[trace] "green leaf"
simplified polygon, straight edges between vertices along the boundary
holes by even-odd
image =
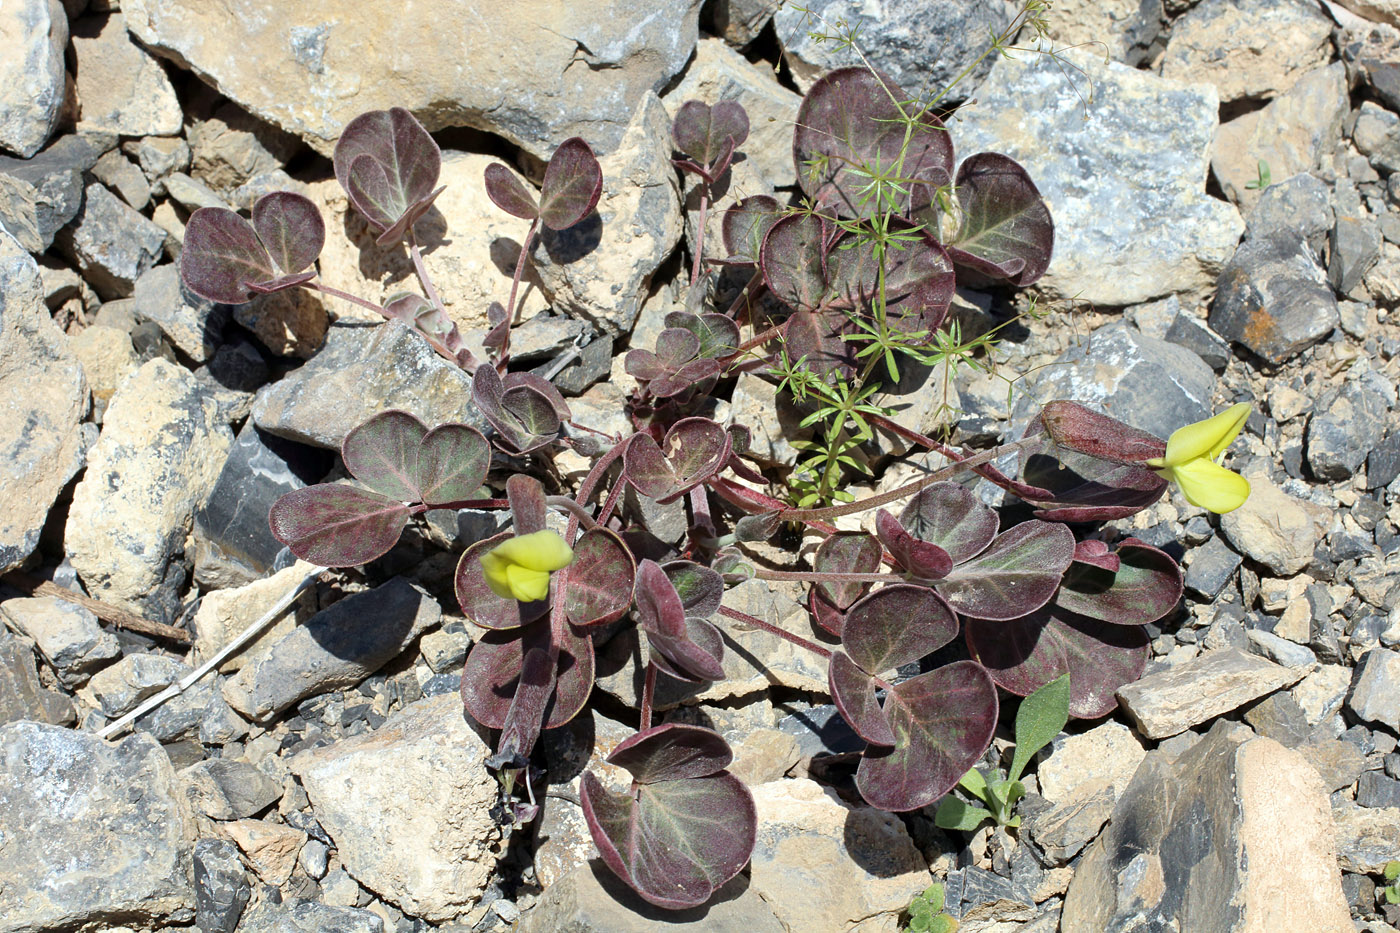
[[[970,770],[959,780],[958,785],[972,795],[985,800],[987,789],[985,778],[976,768]]]
[[[1394,886],[1384,888],[1386,900],[1388,904],[1395,904],[1400,903],[1400,893]]]
[[[1009,775],[1010,780],[1017,781],[1033,756],[1052,741],[1067,724],[1070,695],[1069,674],[1064,674],[1033,692],[1022,701],[1018,710],[1015,723],[1016,746]]]
[[[940,803],[935,815],[935,824],[941,828],[972,832],[985,820],[990,820],[994,818],[988,810],[973,806],[950,794],[944,797]]]
[[[946,914],[941,914],[933,918],[929,928],[929,933],[955,933],[958,927],[958,921]]]
[[[921,897],[924,902],[928,904],[932,913],[938,913],[942,911],[945,901],[944,889],[942,884],[935,882],[928,887],[923,893]]]
[[[1390,860],[1385,865],[1383,870],[1384,876],[1387,881],[1394,881],[1400,878],[1400,861],[1394,860]]]

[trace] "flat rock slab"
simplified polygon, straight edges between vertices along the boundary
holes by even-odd
[[[1162,739],[1182,732],[1300,680],[1306,671],[1284,667],[1234,647],[1208,652],[1169,670],[1149,675],[1119,690],[1118,698],[1143,735],[1150,739]]]
[[[1065,899],[1061,933],[1120,933],[1148,929],[1242,933],[1270,933],[1290,929],[1337,933],[1353,929],[1338,870],[1332,816],[1325,790],[1315,770],[1298,754],[1239,725],[1221,722],[1204,739],[1175,759],[1160,751],[1149,756],[1114,808],[1110,825],[1079,862]]]
[[[190,856],[194,833],[193,820],[178,793],[170,760],[153,738],[138,734],[114,746],[89,734],[27,721],[0,727],[0,880],[0,931],[11,933],[74,929],[87,924],[106,929],[113,923],[144,924],[165,920],[187,922],[195,918]]]
[[[389,717],[378,730],[292,757],[289,768],[300,776],[314,807],[314,815],[334,840],[347,872],[407,914],[436,922],[447,920],[471,908],[486,890],[494,870],[500,833],[489,812],[496,799],[497,783],[483,765],[490,750],[464,718],[461,700],[455,692],[422,700]]]

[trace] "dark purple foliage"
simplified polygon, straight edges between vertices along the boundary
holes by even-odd
[[[191,215],[186,227],[180,262],[181,278],[193,292],[211,301],[236,305],[248,301],[254,294],[271,292],[299,285],[314,277],[315,271],[308,268],[320,254],[325,238],[324,222],[311,200],[290,192],[275,192],[262,196],[254,205],[252,223],[226,208],[200,208]]]
[[[437,144],[413,115],[405,109],[396,107],[362,114],[347,124],[334,150],[333,161],[336,177],[354,207],[380,234],[376,241],[381,245],[398,242],[412,225],[427,212],[442,188],[435,188],[440,173],[441,157]]]

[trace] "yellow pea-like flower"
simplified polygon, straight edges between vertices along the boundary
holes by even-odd
[[[484,578],[493,592],[504,598],[528,602],[543,600],[548,596],[550,574],[571,564],[575,554],[559,534],[551,530],[542,530],[508,539],[479,558]]]
[[[1241,431],[1253,407],[1248,403],[1240,403],[1208,419],[1185,426],[1171,434],[1164,457],[1147,460],[1146,465],[1163,478],[1176,483],[1187,500],[1194,505],[1216,513],[1230,512],[1242,505],[1250,495],[1250,485],[1242,476],[1221,466],[1218,462],[1225,450]]]

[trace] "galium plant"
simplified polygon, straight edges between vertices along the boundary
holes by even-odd
[[[632,778],[617,788],[590,771],[582,778],[582,808],[603,861],[646,901],[674,910],[701,904],[748,863],[757,833],[752,795],[728,769],[733,751],[712,729],[655,721],[658,684],[701,685],[726,677],[725,625],[756,626],[826,659],[831,697],[866,746],[855,783],[870,805],[901,812],[937,803],[989,749],[1003,693],[1025,697],[1068,676],[1067,715],[1093,719],[1114,709],[1114,690],[1140,676],[1149,651],[1143,627],[1174,609],[1182,592],[1181,570],[1167,553],[1136,540],[1095,536],[1093,522],[1129,516],[1160,498],[1171,477],[1203,489],[1225,481],[1192,463],[1217,457],[1241,418],[1166,442],[1069,401],[1047,404],[1022,438],[979,453],[952,449],[900,428],[953,461],[945,469],[858,502],[801,508],[761,491],[769,480],[746,461],[751,431],[698,415],[698,403],[738,368],[782,366],[842,422],[831,449],[841,451],[845,425],[897,423],[866,409],[868,378],[932,347],[962,275],[1026,285],[1045,271],[1053,245],[1048,213],[1024,169],[995,153],[971,157],[955,170],[948,134],[934,114],[870,70],[841,69],[816,84],[804,100],[793,146],[806,200],[792,211],[752,197],[725,212],[723,263],[753,269],[745,298],[726,310],[709,307],[702,246],[692,309],[668,315],[654,350],[632,350],[626,364],[643,385],[633,407],[637,430],[621,438],[571,429],[571,411],[552,383],[508,368],[513,306],[494,316],[491,363],[469,353],[427,275],[412,229],[437,194],[438,147],[407,110],[376,111],[353,120],[336,150],[336,176],[384,243],[406,243],[422,287],[379,305],[341,292],[314,277],[325,230],[309,201],[289,193],[267,195],[254,206],[251,223],[232,211],[204,208],[190,217],[181,273],[194,292],[224,302],[282,288],[309,287],[359,303],[421,334],[440,354],[473,374],[472,401],[490,428],[427,424],[404,410],[377,414],[346,435],[340,453],[353,481],[314,485],[281,498],[270,511],[271,532],[298,556],[325,566],[358,566],[387,554],[408,524],[434,509],[508,509],[510,529],[466,546],[452,577],[456,603],[478,633],[461,675],[464,710],[497,737],[488,765],[500,779],[500,820],[522,826],[539,815],[537,740],[584,709],[595,682],[597,647],[629,626],[640,635],[638,732],[606,756]],[[569,139],[550,160],[538,198],[506,172],[487,170],[486,189],[498,206],[530,222],[515,284],[537,227],[569,227],[592,212],[603,178],[589,146]],[[721,175],[748,131],[738,107],[681,107],[674,136],[683,167],[707,183]],[[728,586],[752,578],[808,583],[812,632],[791,632],[725,605]],[[772,571],[749,560],[745,547],[794,523],[824,536],[807,570]],[[647,544],[620,505],[627,490],[658,503],[682,502],[690,527],[680,545]],[[1031,504],[1035,518],[1010,525],[961,483],[978,476]],[[782,321],[742,338],[757,290],[769,289],[788,309]],[[560,493],[551,456],[569,446],[592,463],[582,482]],[[874,510],[874,533],[836,531],[838,517]],[[960,638],[971,657],[936,667],[929,657]],[[991,464],[1011,453],[1018,463],[1008,476]]]

